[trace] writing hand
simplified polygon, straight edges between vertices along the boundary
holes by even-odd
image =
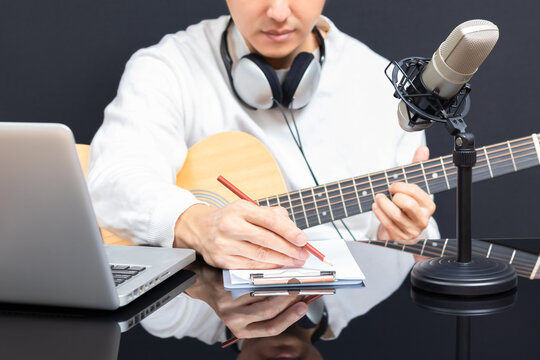
[[[307,241],[305,234],[292,222],[288,216],[287,210],[281,207],[260,207],[244,200],[239,200],[219,209],[200,204],[196,204],[189,208],[181,215],[176,224],[174,246],[194,249],[203,256],[204,260],[209,264],[220,268],[235,269],[263,269],[284,266],[298,267],[303,265],[310,254],[303,248]]]
[[[427,226],[429,219],[434,213],[436,206],[430,196],[417,185],[398,182],[390,185],[389,192],[393,195],[391,200],[383,194],[376,195],[372,208],[373,212],[381,223],[379,227],[377,236],[378,240],[394,240],[406,244],[413,244],[417,242],[416,239]],[[423,161],[429,159],[429,150],[426,146],[422,146],[417,149],[412,162]]]

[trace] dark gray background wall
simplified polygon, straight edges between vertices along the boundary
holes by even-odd
[[[0,121],[64,122],[72,129],[78,142],[89,143],[102,121],[103,109],[113,98],[126,61],[135,50],[157,42],[164,34],[177,31],[204,18],[211,18],[226,12],[225,2],[213,0],[184,1],[180,0],[80,0],[76,1],[0,0]],[[540,32],[540,2],[532,0],[509,1],[475,0],[434,1],[430,0],[328,0],[325,12],[342,30],[361,40],[389,59],[398,59],[409,56],[430,56],[454,27],[465,20],[480,18],[491,20],[500,27],[500,39],[493,52],[472,80],[472,109],[467,119],[470,129],[476,136],[478,146],[499,142],[540,132],[539,95],[538,91],[540,47],[538,39]],[[540,236],[540,167],[474,185],[473,234],[478,237],[515,237]],[[436,196],[438,207],[436,215],[443,237],[453,237],[455,229],[455,192],[447,192]],[[434,126],[426,133],[433,157],[451,153],[451,139],[442,128]],[[509,242],[536,251],[540,250],[539,241],[522,240]]]
[[[89,143],[102,121],[103,108],[113,99],[126,61],[135,50],[157,42],[164,34],[182,29],[191,24],[226,12],[225,2],[213,0],[186,1],[176,0],[147,1],[143,0],[115,1],[2,0],[0,10],[0,121],[28,121],[61,122],[71,127],[78,142]],[[538,98],[537,84],[540,73],[537,64],[540,53],[537,37],[540,32],[540,24],[536,17],[540,12],[540,4],[532,0],[512,2],[483,0],[467,1],[407,1],[393,0],[361,1],[329,0],[325,12],[341,29],[359,39],[389,59],[399,59],[409,56],[430,56],[456,25],[468,19],[483,18],[493,21],[500,27],[500,39],[494,51],[473,78],[472,109],[467,119],[470,129],[476,136],[478,145],[485,145],[540,132],[540,118],[537,112]],[[540,168],[536,168],[474,185],[474,235],[483,237],[540,236],[540,190],[538,186]],[[448,192],[437,196],[438,209],[436,215],[443,236],[454,236],[454,193]],[[433,156],[449,154],[452,150],[451,139],[439,125],[426,132]]]

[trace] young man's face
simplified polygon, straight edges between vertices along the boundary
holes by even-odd
[[[313,39],[309,36],[323,10],[325,0],[227,0],[228,7],[235,24],[248,44],[250,51],[258,53],[268,59],[278,60],[293,57],[301,51],[313,51]]]

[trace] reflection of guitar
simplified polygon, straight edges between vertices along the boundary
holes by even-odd
[[[262,143],[252,136],[241,132],[226,132],[213,135],[201,141],[190,148],[184,165],[177,177],[177,185],[191,191],[198,198],[214,206],[221,207],[232,201],[236,200],[236,196],[218,182],[217,177],[221,174],[264,206],[281,206],[289,210],[292,220],[302,229],[370,211],[376,193],[388,194],[387,188],[391,182],[401,181],[416,184],[431,195],[455,187],[457,174],[450,155],[353,178],[291,192],[287,190],[275,160]],[[474,182],[540,165],[540,147],[537,133],[530,136],[477,149],[477,163],[473,170]],[[536,278],[540,257],[497,245],[474,241],[473,252],[489,257],[504,259],[513,264],[520,275]],[[448,241],[442,243],[429,240],[412,246],[396,245],[386,242],[372,241],[371,243],[427,256],[451,255],[456,253],[455,242]],[[105,232],[105,243],[127,243]]]

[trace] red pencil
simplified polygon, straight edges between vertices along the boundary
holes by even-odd
[[[220,176],[216,179],[240,198],[244,200],[249,201],[256,205],[259,205],[244,193],[230,182],[223,177],[224,176]],[[334,266],[331,262],[327,260],[325,256],[309,243],[305,243],[305,248],[312,254],[322,261],[326,263],[331,266]]]
[[[221,348],[225,348],[238,342],[240,339],[235,336],[232,337],[221,344]],[[303,299],[302,301],[308,304],[323,296],[323,294],[318,294],[320,295],[310,295]]]

